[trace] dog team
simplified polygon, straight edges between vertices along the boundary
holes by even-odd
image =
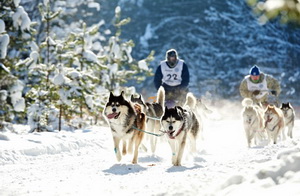
[[[132,163],[137,164],[138,150],[145,134],[149,135],[150,139],[151,150],[154,154],[156,147],[157,137],[148,134],[152,133],[157,135],[161,134],[165,134],[172,151],[172,164],[175,166],[180,166],[183,153],[187,142],[190,142],[192,152],[196,152],[196,141],[202,129],[201,117],[197,114],[196,109],[201,108],[202,103],[198,100],[195,97],[192,93],[188,93],[186,97],[186,103],[182,106],[176,106],[172,108],[165,107],[165,92],[163,87],[158,90],[156,103],[145,103],[140,95],[137,99],[132,95],[130,101],[126,100],[123,92],[118,96],[116,96],[112,93],[110,93],[109,99],[104,110],[104,114],[106,117],[111,129],[114,143],[114,150],[118,161],[120,161],[122,156],[132,152],[134,147]],[[122,153],[119,147],[120,145],[121,140],[123,144]]]
[[[289,102],[285,103],[282,103],[280,108],[279,105],[278,96],[281,90],[279,83],[276,79],[269,75],[262,73],[257,66],[253,66],[250,70],[249,75],[247,75],[241,83],[240,88],[241,97],[245,97],[242,102],[243,109],[242,113],[244,129],[245,131],[248,147],[251,147],[252,143],[257,145],[259,140],[261,140],[267,137],[269,142],[276,144],[280,136],[282,140],[286,140],[286,128],[287,130],[287,136],[293,139],[293,135],[292,131],[294,126],[295,116],[295,112],[292,106]]]
[[[149,137],[152,154],[155,152],[158,136],[163,133],[165,134],[172,151],[172,164],[175,166],[180,166],[183,153],[187,142],[189,143],[192,154],[196,152],[196,142],[198,137],[201,133],[202,127],[201,117],[199,114],[199,108],[205,108],[201,101],[196,99],[192,93],[186,94],[186,101],[183,106],[177,106],[170,108],[164,105],[165,100],[164,96],[165,92],[163,86],[158,90],[156,103],[145,103],[141,96],[136,98],[132,95],[130,101],[126,100],[123,92],[117,97],[111,92],[106,106],[104,112],[111,129],[114,143],[114,150],[118,161],[120,161],[122,156],[133,152],[134,155],[132,161],[133,165],[137,163],[138,151],[144,137]],[[280,133],[285,140],[285,128],[288,129],[287,135],[291,138],[293,137],[292,131],[294,126],[295,114],[294,110],[290,103],[285,103],[279,108],[274,105],[268,105],[265,109],[258,105],[254,104],[250,98],[246,98],[241,102],[244,107],[242,112],[243,122],[248,145],[250,148],[253,139],[255,143],[268,137],[270,142],[277,143],[277,139]],[[123,147],[120,151],[120,144],[121,140]],[[149,135],[150,132],[157,135]]]
[[[138,152],[140,147],[143,147],[143,138],[149,138],[152,153],[155,153],[158,136],[165,135],[172,152],[172,164],[175,166],[180,166],[186,144],[188,143],[192,153],[196,153],[197,139],[202,131],[203,126],[200,114],[210,111],[205,105],[190,92],[187,92],[187,87],[189,80],[189,74],[187,66],[183,60],[179,59],[176,50],[172,49],[166,52],[166,60],[161,62],[155,74],[155,85],[158,89],[155,103],[146,103],[140,94],[137,98],[131,94],[130,101],[125,98],[124,92],[117,96],[111,93],[103,112],[111,129],[114,145],[114,149],[117,160],[120,161],[122,157],[128,153],[133,153],[132,163],[136,164],[138,160]],[[242,81],[239,88],[241,96],[244,98],[242,102],[243,109],[242,116],[248,147],[251,147],[252,143],[258,144],[259,141],[268,138],[269,143],[276,144],[279,136],[284,140],[285,138],[285,129],[288,128],[288,137],[293,138],[292,132],[295,118],[295,112],[290,103],[283,103],[279,109],[278,104],[278,96],[280,93],[280,86],[278,81],[269,75],[262,73],[257,66],[253,66],[250,70],[249,74]],[[270,98],[276,99],[273,102]],[[119,148],[122,143],[122,149]]]

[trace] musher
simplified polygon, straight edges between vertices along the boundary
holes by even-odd
[[[251,98],[255,104],[261,104],[264,106],[268,104],[269,102],[268,98],[270,94],[275,97],[276,97],[277,107],[278,105],[278,97],[281,91],[280,85],[278,81],[270,75],[261,72],[258,66],[254,65],[250,70],[249,73],[242,81],[239,88],[241,96],[244,98]]]
[[[184,61],[178,58],[177,50],[171,49],[166,52],[166,59],[161,62],[156,71],[154,79],[154,83],[157,90],[161,86],[163,86],[165,90],[166,96],[165,98],[167,107],[173,107],[176,105],[180,105],[184,104],[186,95],[188,91],[189,79],[189,72],[188,67]]]

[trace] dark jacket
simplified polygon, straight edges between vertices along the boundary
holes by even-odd
[[[187,66],[184,62],[183,64],[182,75],[182,81],[180,85],[176,86],[170,86],[166,84],[162,84],[162,80],[163,76],[161,69],[161,65],[159,65],[156,71],[154,78],[154,82],[156,89],[160,89],[158,88],[162,85],[165,89],[166,92],[170,91],[183,90],[187,89],[189,84],[189,71]]]

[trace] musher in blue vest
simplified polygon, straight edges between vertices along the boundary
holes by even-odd
[[[154,82],[156,89],[159,89],[160,85],[164,87],[166,94],[166,99],[165,97],[167,107],[174,107],[176,104],[181,106],[185,102],[185,98],[188,91],[189,79],[190,79],[188,67],[183,60],[178,58],[178,54],[175,49],[171,49],[166,52],[166,58],[163,62],[162,60],[155,73]]]

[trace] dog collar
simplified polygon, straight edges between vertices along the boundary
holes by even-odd
[[[175,137],[177,137],[182,131],[184,126],[184,122],[183,124],[179,130],[178,131],[176,135],[174,136],[172,136],[168,134],[169,138],[171,139],[175,139]]]
[[[267,124],[271,122],[273,118],[269,118],[269,116],[265,122],[265,126],[266,128]]]

